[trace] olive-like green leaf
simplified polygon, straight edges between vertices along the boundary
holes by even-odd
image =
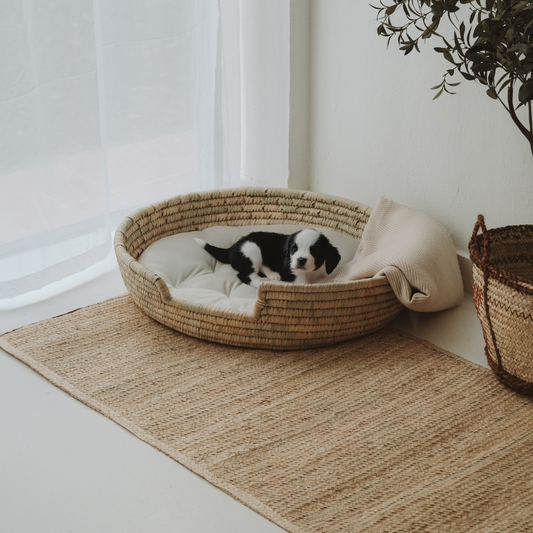
[[[483,54],[477,53],[467,53],[466,55],[467,59],[471,62],[475,62],[486,63],[490,62],[490,60],[489,56]]]
[[[455,63],[451,54],[449,51],[445,51],[443,55],[446,60],[452,63]]]
[[[475,80],[475,76],[474,76],[470,74],[465,72],[461,72],[462,75],[466,80],[471,81]]]
[[[523,104],[532,100],[533,100],[533,80],[530,80],[522,85],[519,90],[518,95],[519,102]]]
[[[444,90],[444,88],[442,88],[433,98],[433,100],[437,99],[442,94]]]
[[[507,50],[507,52],[512,52],[517,51],[526,55],[533,53],[533,49],[530,45],[522,43],[518,43]]]

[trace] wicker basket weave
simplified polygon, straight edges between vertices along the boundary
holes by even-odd
[[[485,352],[489,365],[498,378],[507,386],[522,393],[533,394],[533,225],[511,226],[487,230],[483,216],[479,214],[469,245],[470,256],[473,263],[473,279],[474,301],[482,327],[486,345]]]
[[[116,232],[114,244],[120,270],[128,291],[138,306],[154,319],[181,332],[198,338],[237,346],[276,349],[298,349],[332,344],[377,331],[395,318],[402,308],[386,278],[382,277],[344,283],[307,285],[268,282],[263,282],[258,290],[253,313],[244,313],[175,299],[163,279],[140,264],[137,259],[150,244],[164,237],[178,233],[196,231],[212,226],[228,226],[290,224],[329,228],[359,240],[372,209],[359,203],[323,194],[283,189],[239,188],[181,195],[157,204],[141,208],[123,220]]]

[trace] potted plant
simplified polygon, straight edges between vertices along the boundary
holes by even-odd
[[[400,49],[406,54],[419,50],[421,42],[433,37],[439,39],[441,46],[433,48],[449,63],[441,83],[431,89],[438,91],[434,99],[445,93],[454,94],[453,89],[460,83],[451,81],[456,74],[468,81],[475,81],[485,86],[487,95],[502,104],[519,130],[527,140],[533,153],[533,0],[381,0],[377,8],[378,34],[390,40],[395,38]],[[485,351],[489,365],[500,380],[509,387],[525,393],[533,393],[533,225],[512,226],[486,230],[483,216],[479,214],[469,246],[470,256],[473,263],[474,301],[482,326],[486,346]]]

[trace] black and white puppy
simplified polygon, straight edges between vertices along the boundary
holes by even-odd
[[[338,251],[323,234],[313,229],[305,229],[291,235],[261,231],[253,232],[241,238],[229,248],[224,249],[213,246],[200,239],[195,239],[197,243],[219,261],[231,265],[238,273],[238,278],[244,283],[257,287],[261,283],[261,278],[265,277],[270,280],[300,283],[315,283],[327,277],[337,266],[341,258]]]

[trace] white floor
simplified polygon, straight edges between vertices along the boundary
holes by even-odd
[[[283,531],[117,425],[62,392],[0,349],[0,533],[65,533],[69,532],[128,533],[142,532],[161,533],[271,533]],[[425,315],[404,311],[394,323],[398,327],[486,367],[481,330],[470,295],[466,294],[462,304],[450,311]],[[125,288],[116,269],[112,269],[81,285],[42,301],[7,310],[0,310],[0,332],[56,315],[124,293]]]

